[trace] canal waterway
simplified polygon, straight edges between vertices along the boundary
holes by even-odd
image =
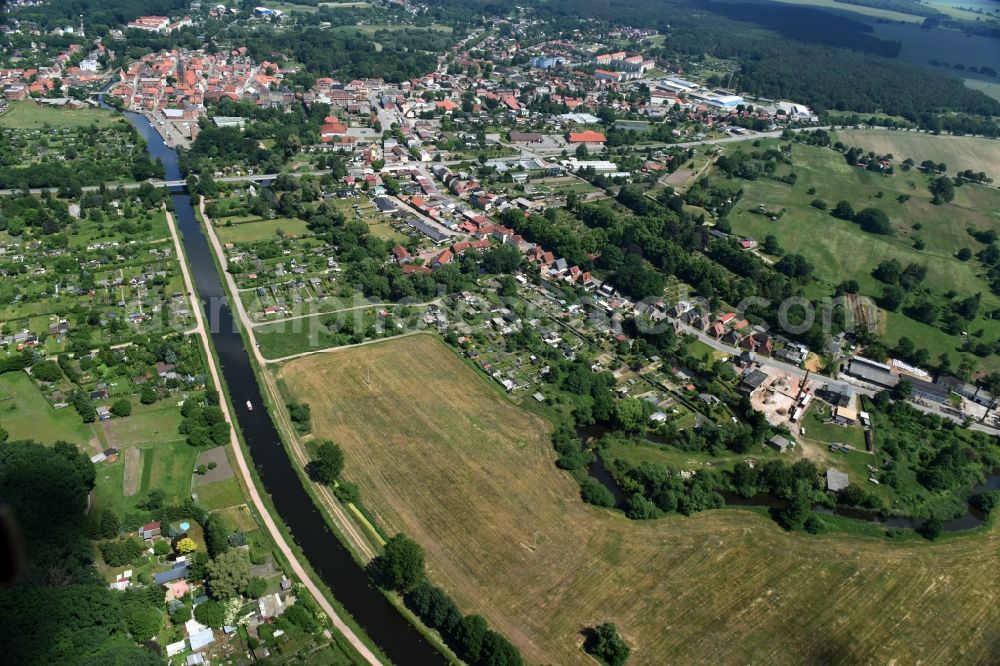
[[[269,414],[263,407],[250,411],[240,407],[249,402],[259,406],[263,404],[259,387],[242,337],[235,326],[233,316],[207,241],[198,222],[188,194],[182,192],[171,195],[174,212],[199,299],[205,304],[206,320],[242,433],[257,472],[278,513],[311,565],[339,602],[363,628],[368,635],[395,664],[446,664],[447,660],[369,581],[364,571],[348,550],[328,528],[324,518],[303,486],[281,441]],[[153,160],[159,158],[165,166],[167,180],[182,179],[176,152],[164,144],[163,139],[145,116],[125,111],[126,118],[146,140],[148,153]]]

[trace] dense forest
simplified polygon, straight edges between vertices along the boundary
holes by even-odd
[[[793,5],[777,7],[772,3],[746,3],[711,2],[700,5],[713,12],[737,21],[752,23],[774,31],[785,38],[812,44],[845,47],[858,51],[890,57],[898,56],[901,47],[900,43],[879,39],[871,35],[872,28],[862,22],[816,8]]]
[[[330,112],[330,106],[321,103],[313,104],[307,109],[302,103],[295,103],[288,110],[260,107],[250,102],[234,102],[225,98],[214,107],[215,114],[222,116],[239,116],[252,120],[243,131],[233,128],[219,128],[207,118],[201,121],[201,131],[189,149],[178,149],[180,167],[185,174],[211,172],[223,166],[239,164],[257,167],[271,173],[279,171],[283,163],[298,151],[301,146],[319,143],[321,123]],[[263,139],[274,139],[273,148],[267,148],[261,144]]]
[[[58,2],[44,2],[31,6],[17,8],[18,18],[34,21],[43,27],[49,29],[77,24],[81,19],[88,26],[108,26],[117,27],[142,15],[172,15],[187,9],[190,5],[189,0],[144,0],[140,3],[133,0],[62,0]]]
[[[96,574],[85,512],[87,496],[96,482],[93,464],[72,445],[58,442],[51,447],[25,441],[4,443],[0,450],[0,499],[8,511],[0,516],[7,526],[6,536],[19,529],[24,565],[15,573],[13,586],[0,588],[0,647],[6,664],[134,664],[140,666],[163,663],[158,654],[135,644],[151,616],[159,617],[159,608],[145,593],[120,593],[110,590]],[[155,589],[158,600],[162,600],[161,590]]]
[[[364,77],[381,77],[393,83],[420,76],[434,70],[437,64],[437,53],[445,51],[450,44],[450,38],[446,34],[419,30],[402,30],[369,36],[354,30],[337,31],[308,27],[296,33],[294,40],[287,33],[276,31],[258,32],[253,40],[247,42],[248,51],[256,60],[273,59],[275,55],[285,53],[305,67],[306,71],[322,76],[335,73],[346,79]],[[378,43],[381,48],[375,48],[373,41]]]
[[[819,113],[828,110],[849,110],[866,113],[878,111],[904,117],[913,122],[923,121],[923,115],[955,110],[973,114],[1000,115],[1000,102],[965,87],[959,79],[929,71],[906,63],[844,49],[808,45],[791,41],[734,39],[729,35],[719,35],[710,52],[717,57],[737,58],[742,62],[736,87],[757,97],[794,99],[808,105]],[[673,43],[675,48],[697,53],[706,46],[692,34]]]

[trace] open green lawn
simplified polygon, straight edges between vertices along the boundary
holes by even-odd
[[[402,244],[406,242],[409,237],[392,228],[389,223],[382,222],[380,223],[369,223],[369,232],[375,237]]]
[[[107,461],[96,464],[95,504],[99,508],[111,508],[121,515],[135,509],[136,503],[141,501],[154,489],[163,490],[169,503],[177,503],[190,497],[191,477],[199,451],[182,440],[171,442],[137,443],[141,452],[138,489],[134,496],[124,497],[124,483],[125,465],[121,454],[113,464]]]
[[[107,126],[115,123],[126,122],[122,117],[111,111],[102,109],[89,107],[78,109],[58,108],[39,105],[32,101],[24,100],[9,103],[10,107],[8,111],[0,116],[0,126],[21,129],[38,129],[48,125],[54,127],[72,127],[87,126],[94,124],[101,126]]]
[[[519,647],[528,664],[594,664],[580,649],[582,627],[613,621],[632,650],[629,666],[672,664],[985,663],[996,650],[1000,592],[996,566],[1000,532],[995,526],[982,534],[931,544],[917,539],[898,542],[852,535],[788,533],[765,516],[746,510],[707,511],[691,516],[638,521],[582,503],[576,481],[554,466],[549,423],[516,407],[432,336],[415,336],[370,346],[304,358],[282,366],[279,378],[292,396],[311,402],[315,436],[337,440],[346,454],[345,478],[359,484],[365,505],[388,533],[405,532],[425,549],[429,579],[452,596],[463,613],[478,613]]]
[[[289,321],[280,321],[260,326],[255,329],[255,335],[261,354],[266,358],[278,358],[294,354],[345,343],[340,336],[330,333],[320,320],[326,317],[317,315]]]
[[[944,304],[943,292],[953,289],[961,298],[982,292],[983,312],[1000,306],[1000,299],[991,293],[978,260],[962,262],[953,257],[961,247],[977,252],[984,247],[968,234],[967,228],[1000,230],[1000,191],[988,187],[968,185],[957,188],[953,203],[937,206],[931,203],[925,176],[917,171],[899,172],[888,178],[847,165],[842,155],[832,150],[793,144],[793,167],[781,167],[799,175],[794,186],[768,179],[720,181],[723,176],[715,174],[714,179],[743,189],[744,195],[728,216],[734,233],[762,240],[768,233],[777,237],[783,250],[804,255],[815,267],[815,280],[806,290],[810,297],[830,296],[835,285],[844,280],[857,279],[863,294],[877,297],[885,286],[870,275],[880,261],[895,258],[904,266],[912,262],[927,267],[926,282],[939,306]],[[944,351],[957,363],[960,339],[895,313],[890,313],[885,337],[891,344],[905,334],[936,357]],[[841,199],[849,201],[856,211],[870,205],[882,209],[891,218],[894,236],[881,236],[863,232],[856,224],[838,219],[809,205],[817,197],[832,207]],[[984,329],[987,340],[1000,332],[995,322],[980,318],[973,323],[971,330]],[[761,203],[770,211],[786,210],[778,221],[753,213]],[[1000,369],[1000,358],[993,356],[983,361],[988,368]],[[923,239],[926,248],[921,251],[912,247],[916,238]],[[901,193],[912,197],[903,204],[896,200]],[[815,194],[808,194],[809,187],[817,189]]]
[[[91,426],[83,423],[72,406],[57,410],[51,406],[31,379],[24,372],[9,372],[0,375],[0,426],[7,430],[11,439],[31,439],[47,444],[60,440],[75,444],[90,456],[97,452],[95,432]]]
[[[175,401],[163,401],[147,406],[133,400],[133,412],[129,417],[112,419],[99,424],[105,445],[115,447],[123,452],[130,447],[138,447],[140,451],[140,466],[136,494],[131,497],[124,497],[124,476],[127,472],[121,458],[115,463],[98,463],[97,501],[108,503],[120,512],[131,510],[133,503],[142,500],[153,489],[163,490],[169,502],[179,502],[189,497],[191,492],[191,477],[200,450],[190,446],[178,432],[181,416]]]
[[[806,430],[806,437],[824,444],[840,443],[847,444],[860,451],[865,451],[865,441],[863,429],[859,426],[844,426],[823,422],[830,418],[830,409],[827,405],[817,403],[809,409],[801,424]]]
[[[183,438],[177,431],[182,418],[175,401],[162,401],[149,406],[143,405],[133,398],[132,414],[124,418],[115,418],[103,423],[106,438],[111,446],[121,447],[133,445],[144,445],[161,442],[173,442]]]
[[[233,529],[248,533],[258,529],[259,527],[247,504],[242,504],[235,506],[230,506],[219,510],[218,513],[223,517],[225,524]]]
[[[132,498],[123,495],[125,467],[123,454],[115,463],[103,462],[96,465],[97,477],[95,491],[96,505],[114,508],[120,515],[134,508],[134,504],[155,488],[165,492],[169,501],[180,501],[190,496],[190,481],[199,450],[189,446],[176,431],[181,417],[174,403],[158,403],[152,406],[133,405],[133,416],[84,425],[73,407],[54,410],[27,375],[20,372],[0,374],[0,426],[9,432],[12,439],[32,439],[45,443],[63,440],[75,444],[89,456],[108,446],[116,447],[123,453],[127,448],[136,447],[140,448],[138,490]]]
[[[995,2],[988,0],[923,0],[923,3],[943,13],[951,15],[957,18],[971,21],[990,20],[996,21],[1000,20],[1000,16],[996,13],[998,8]],[[978,13],[980,10],[983,14]]]
[[[163,490],[170,499],[180,501],[190,496],[191,477],[199,451],[184,441],[177,441],[169,443],[161,443],[141,447],[143,464],[142,479],[137,497],[155,488]]]
[[[687,353],[700,360],[708,358],[713,359],[718,359],[727,356],[726,353],[718,350],[697,339],[694,339],[687,343],[686,347]]]
[[[881,456],[869,454],[866,449],[864,432],[860,425],[846,426],[824,423],[830,417],[830,407],[824,403],[816,401],[799,424],[807,429],[805,436],[795,433],[802,449],[814,448],[806,454],[823,469],[829,467],[847,473],[852,484],[856,485],[879,497],[885,507],[895,507],[899,498],[893,487],[887,484],[874,485],[867,480],[873,475],[868,468],[869,465],[879,468],[881,464]],[[847,444],[854,448],[852,452],[830,451],[828,445],[833,443]],[[899,474],[913,478],[913,472],[901,465]],[[878,440],[876,429],[876,447]]]
[[[892,154],[898,163],[909,157],[918,164],[927,159],[947,164],[949,174],[964,170],[983,171],[996,180],[1000,178],[1000,140],[964,136],[936,135],[925,133],[876,129],[845,129],[836,131],[837,138],[848,146],[855,146],[881,154]]]
[[[967,78],[962,79],[967,87],[981,92],[999,101],[1000,101],[1000,83],[980,79]]]
[[[684,451],[673,447],[653,444],[615,442],[601,451],[601,456],[606,460],[616,459],[635,464],[646,462],[667,465],[680,470],[715,469],[731,469],[736,462],[749,459],[762,460],[777,458],[790,459],[788,455],[783,456],[772,449],[760,448],[741,454],[728,452],[718,457],[705,452]]]
[[[164,210],[157,209],[145,212],[139,216],[126,220],[122,218],[106,221],[100,224],[96,224],[88,220],[77,220],[70,226],[69,243],[71,248],[83,248],[95,242],[105,242],[112,240],[126,241],[131,238],[116,231],[122,222],[132,223],[135,229],[133,236],[144,242],[156,240],[165,240],[160,247],[173,249],[173,244],[168,242],[170,237]],[[148,223],[151,228],[147,230],[141,227]]]
[[[351,30],[370,35],[380,31],[393,32],[407,30],[425,30],[446,33],[450,34],[454,29],[450,26],[435,23],[428,26],[418,26],[410,24],[384,24],[337,26],[331,29],[342,30]]]
[[[261,354],[268,359],[282,358],[290,355],[358,342],[350,333],[344,332],[348,322],[353,330],[365,331],[375,323],[375,317],[379,308],[360,308],[340,317],[329,314],[320,314],[294,319],[276,321],[256,327],[254,332]],[[332,322],[329,326],[323,323],[327,321]]]
[[[94,492],[94,506],[91,510],[99,510],[109,508],[115,511],[119,516],[134,506],[134,500],[143,496],[138,494],[131,498],[124,497],[123,486],[124,464],[120,457],[115,463],[103,462],[95,467],[96,476]]]
[[[240,485],[236,478],[232,477],[224,480],[197,486],[195,490],[198,497],[198,503],[207,510],[214,510],[241,504],[245,501]]]
[[[260,241],[274,238],[279,231],[288,236],[300,236],[309,232],[305,220],[293,218],[278,218],[271,220],[261,220],[255,217],[254,221],[236,222],[231,226],[224,224],[216,226],[217,233],[223,243],[236,243]]]

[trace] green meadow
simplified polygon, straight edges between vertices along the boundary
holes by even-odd
[[[792,166],[780,165],[778,175],[794,172],[798,178],[794,185],[764,178],[754,181],[731,179],[714,170],[712,180],[743,191],[743,196],[728,217],[734,233],[762,241],[768,235],[776,236],[783,251],[803,255],[815,266],[814,281],[805,289],[810,297],[831,296],[834,286],[845,280],[857,280],[864,295],[879,296],[884,286],[870,274],[881,261],[894,258],[904,266],[912,262],[927,267],[927,277],[922,286],[929,288],[931,301],[943,306],[947,301],[944,294],[951,289],[960,298],[982,293],[981,313],[1000,307],[1000,298],[991,293],[978,260],[960,261],[954,255],[964,247],[976,253],[986,247],[970,235],[968,229],[1000,231],[1000,192],[996,188],[967,184],[956,188],[954,201],[943,205],[932,205],[926,176],[918,170],[903,171],[897,166],[895,175],[885,176],[848,165],[842,155],[834,150],[793,143]],[[890,312],[885,319],[885,339],[892,344],[905,334],[936,357],[946,352],[957,365],[960,338],[911,319],[900,312]],[[810,205],[815,198],[825,201],[831,210],[839,200],[847,200],[856,211],[872,205],[884,211],[892,222],[893,236],[867,234],[854,223],[832,217],[828,210],[820,210]],[[1000,324],[981,317],[972,323],[970,333],[981,330],[986,341],[1000,336]],[[991,369],[1000,369],[1000,358],[994,355],[976,362]],[[778,220],[755,213],[762,204],[769,212],[785,211]],[[777,145],[778,141],[765,141],[761,148]],[[748,144],[741,144],[745,150],[755,150]]]

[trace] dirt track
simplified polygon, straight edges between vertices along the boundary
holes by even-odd
[[[141,473],[141,452],[139,448],[135,447],[131,447],[124,450],[122,454],[124,466],[123,495],[127,497],[134,496],[138,491]]]

